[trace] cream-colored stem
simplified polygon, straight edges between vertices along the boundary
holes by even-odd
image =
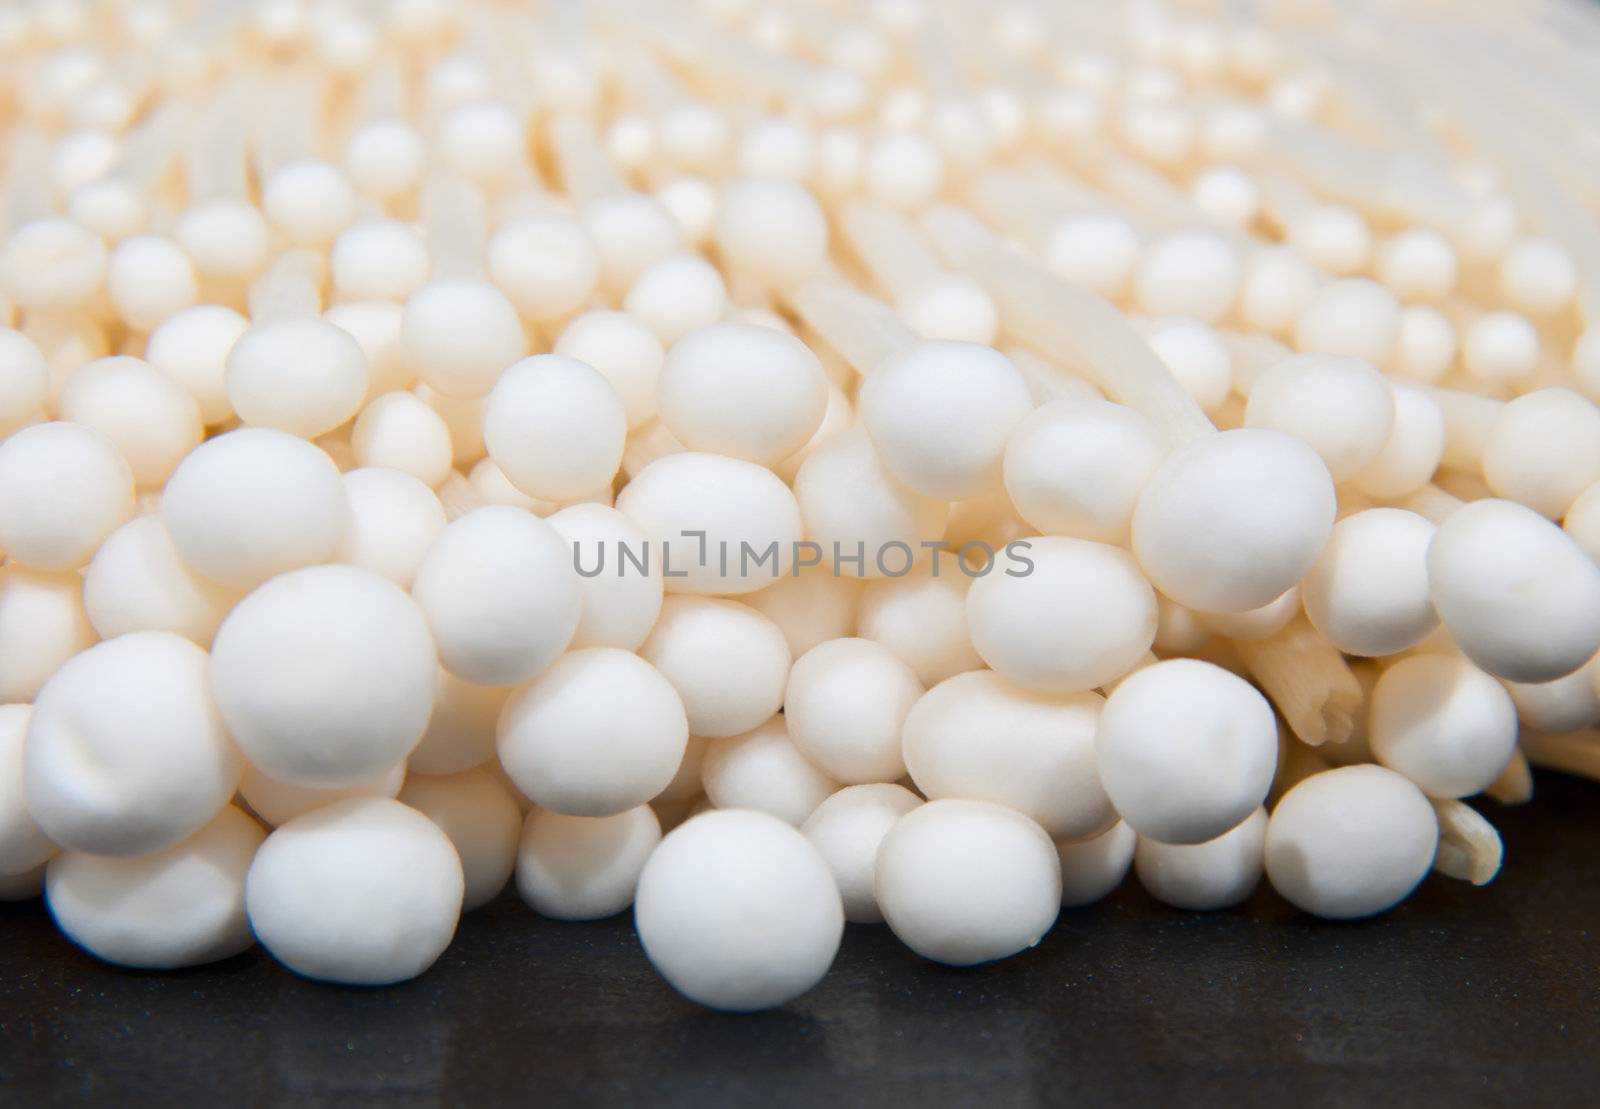
[[[662,67],[654,55],[637,44],[624,42],[619,47],[622,59],[618,72],[618,78],[624,98],[631,108],[655,115],[659,115],[686,102],[688,98],[680,83]]]
[[[184,163],[189,203],[196,204],[207,201],[243,201],[249,197],[248,141],[240,122],[249,99],[245,84],[235,84],[224,88],[203,115],[194,140],[185,153]]]
[[[1293,168],[1304,184],[1326,197],[1351,206],[1377,220],[1433,227],[1447,233],[1458,233],[1471,211],[1471,202],[1455,184],[1428,163],[1354,146],[1324,130],[1309,125],[1278,122],[1272,126],[1265,148],[1272,151],[1273,164]]]
[[[321,288],[326,275],[326,260],[318,250],[298,249],[283,253],[268,271],[249,288],[248,299],[250,317],[257,323],[293,318],[313,317],[321,312]]]
[[[485,503],[482,496],[470,480],[455,470],[438,488],[437,492],[448,521],[453,521],[480,507]]]
[[[796,107],[803,107],[810,84],[809,67],[790,56],[759,48],[744,39],[711,26],[703,20],[692,26],[681,20],[682,32],[670,34],[667,41],[669,52],[680,65],[704,71],[707,67],[724,79],[725,84],[741,87],[748,93],[780,96]]]
[[[192,112],[178,105],[167,105],[157,109],[139,126],[124,137],[121,153],[111,175],[142,190],[148,190],[170,170],[181,148],[185,129],[189,124]]]
[[[1462,502],[1469,502],[1495,496],[1492,491],[1478,472],[1441,468],[1434,476],[1434,485]]]
[[[1319,203],[1306,187],[1276,166],[1258,168],[1255,177],[1262,196],[1263,211],[1268,220],[1282,232],[1287,233],[1294,223],[1312,213]]]
[[[18,124],[10,139],[4,161],[4,218],[8,227],[13,228],[31,220],[52,214],[53,204],[48,166],[54,144],[49,136],[25,124]]]
[[[870,272],[877,284],[894,299],[908,297],[941,269],[938,259],[922,240],[917,230],[901,213],[867,201],[852,201],[845,204],[839,218],[839,226],[848,245]]]
[[[1315,774],[1331,769],[1333,764],[1326,760],[1315,750],[1285,733],[1279,725],[1279,763],[1268,798],[1269,807],[1275,807],[1279,799],[1296,785]]]
[[[1433,800],[1433,806],[1439,823],[1439,841],[1433,868],[1446,876],[1468,881],[1477,886],[1487,885],[1498,874],[1503,858],[1503,845],[1498,833],[1490,822],[1470,806],[1459,800]]]
[[[1266,369],[1296,354],[1285,344],[1269,336],[1254,333],[1224,330],[1217,332],[1232,357],[1233,391],[1241,397],[1248,398],[1257,380]]]
[[[1453,99],[1454,121],[1478,148],[1501,166],[1505,187],[1516,196],[1523,211],[1537,214],[1545,230],[1572,252],[1580,273],[1579,302],[1586,319],[1600,319],[1600,232],[1591,216],[1562,188],[1546,167],[1551,153],[1525,134],[1514,113],[1508,114],[1503,104],[1471,78],[1475,66],[1467,55],[1484,53],[1482,46],[1441,21],[1429,23],[1430,41],[1436,42],[1441,50],[1417,57],[1422,64],[1411,69],[1412,78],[1432,89],[1440,76],[1448,78],[1436,87]]]
[[[783,298],[804,323],[824,339],[864,378],[890,358],[916,344],[919,339],[891,308],[836,277],[825,276],[806,281],[794,289],[783,291]]]
[[[1438,404],[1444,417],[1446,436],[1442,465],[1473,472],[1480,468],[1484,447],[1505,405],[1501,401],[1462,390],[1439,386],[1426,386],[1426,390]]]
[[[1274,635],[1260,641],[1232,640],[1232,644],[1249,671],[1276,706],[1297,737],[1310,746],[1345,742],[1353,733],[1364,702],[1363,688],[1343,656],[1320,636],[1302,615]]]
[[[1140,222],[1149,230],[1166,231],[1203,228],[1239,246],[1247,242],[1249,238],[1234,229],[1218,226],[1201,214],[1187,197],[1166,177],[1144,164],[1120,153],[1111,153],[1108,148],[1098,148],[1094,156],[1098,164],[1101,186],[1143,217]]]
[[[621,179],[597,140],[590,122],[574,114],[565,113],[552,117],[549,123],[549,135],[563,184],[569,194],[581,205],[598,198],[624,191]]]
[[[1318,60],[1330,69],[1356,78],[1342,81],[1330,87],[1319,117],[1327,127],[1349,141],[1390,150],[1395,149],[1405,140],[1415,141],[1418,150],[1429,149],[1426,139],[1414,122],[1407,126],[1406,112],[1411,107],[1402,100],[1386,104],[1379,93],[1384,87],[1375,77],[1370,66],[1364,67],[1351,52],[1338,50],[1332,35],[1299,34],[1287,39],[1295,52]]]
[[[371,69],[363,78],[355,93],[355,119],[368,122],[408,118],[407,101],[407,86],[402,59],[394,53],[384,52],[375,60]]]
[[[1533,767],[1558,771],[1600,781],[1600,728],[1566,733],[1540,733],[1524,728],[1520,738],[1521,749]]]
[[[1106,212],[1116,210],[1115,204],[1076,180],[1063,174],[1054,174],[1048,182],[1039,175],[1012,168],[997,168],[978,174],[969,186],[969,200],[982,218],[990,224],[1038,249],[1042,247],[1051,230],[1062,220],[1086,212]]]
[[[1524,752],[1519,748],[1515,752],[1500,776],[1484,790],[1485,794],[1503,805],[1519,805],[1531,801],[1534,794],[1534,784],[1530,765]]]
[[[1094,385],[1054,364],[1034,350],[1025,346],[1011,344],[1003,347],[1002,351],[1023,374],[1035,403],[1040,405],[1054,401],[1071,401],[1080,402],[1102,400],[1102,395]]]
[[[1423,487],[1402,501],[1398,506],[1417,513],[1436,524],[1441,524],[1463,505],[1463,501],[1436,485],[1431,484]]]
[[[651,463],[663,457],[685,451],[684,447],[660,421],[653,421],[647,425],[630,434],[626,443],[622,463],[622,471],[630,480]]]
[[[1128,672],[1101,688],[1101,692],[1108,697],[1124,682],[1134,674],[1150,666],[1157,664],[1160,660],[1153,652],[1147,651],[1144,655]]]
[[[486,33],[481,55],[488,69],[493,95],[523,121],[532,118],[538,107],[540,83],[527,79],[528,58],[536,57],[541,46],[567,58],[584,58],[585,44],[581,36],[569,39],[567,28],[559,21],[554,36],[530,12],[518,10],[511,5],[501,5],[491,9],[492,31]]]
[[[1107,396],[1140,412],[1155,424],[1170,448],[1183,445],[1216,431],[1204,413],[1124,316],[1100,296],[1056,278],[1037,264],[1007,248],[968,213],[942,205],[927,212],[923,223],[948,263],[972,276],[989,291],[1001,313],[1002,330],[1095,383]]]
[[[264,179],[284,165],[294,161],[320,157],[323,136],[323,118],[326,106],[328,76],[319,70],[308,67],[284,75],[279,79],[265,84],[265,93],[272,98],[271,109],[262,114],[264,122],[255,142],[255,154],[258,176]]]
[[[441,175],[425,183],[422,198],[422,213],[429,255],[431,278],[435,280],[475,280],[481,278],[487,234],[487,205],[480,191],[464,180],[453,176]]]
[[[1351,515],[1378,507],[1378,503],[1363,493],[1347,485],[1337,487],[1337,519],[1342,520]]]

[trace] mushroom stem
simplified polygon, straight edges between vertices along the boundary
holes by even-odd
[[[918,338],[890,307],[858,290],[836,276],[824,276],[806,281],[796,288],[782,293],[783,298],[804,323],[830,344],[864,378],[894,355],[916,344]]]
[[[1499,834],[1489,821],[1462,800],[1435,800],[1432,804],[1439,822],[1439,841],[1433,869],[1449,877],[1470,881],[1473,885],[1482,886],[1491,882],[1499,872],[1503,858],[1503,845]]]
[[[722,79],[724,94],[737,99],[739,91],[762,100],[779,97],[796,107],[803,107],[810,78],[809,67],[791,56],[763,49],[710,25],[702,18],[662,19],[652,8],[641,6],[630,13],[630,21],[648,27],[657,45],[671,62],[698,71],[703,77],[708,68]]]
[[[563,186],[579,205],[624,191],[621,179],[597,140],[590,122],[572,113],[561,113],[550,118],[548,132]]]
[[[1285,344],[1267,335],[1229,330],[1219,330],[1218,334],[1227,348],[1232,359],[1234,393],[1243,398],[1248,398],[1256,381],[1265,370],[1275,364],[1293,356],[1295,352]]]
[[[1503,805],[1518,805],[1531,801],[1534,794],[1534,784],[1530,765],[1524,752],[1518,748],[1499,777],[1484,790],[1485,794]]]
[[[1487,92],[1481,81],[1482,44],[1443,21],[1433,20],[1422,26],[1398,26],[1389,40],[1374,40],[1392,58],[1395,41],[1413,41],[1411,34],[1426,33],[1439,49],[1425,56],[1407,52],[1404,74],[1415,91],[1431,90],[1428,95],[1442,94],[1450,113],[1450,122],[1482,156],[1494,162],[1503,172],[1502,181],[1524,212],[1537,214],[1549,234],[1561,240],[1577,261],[1580,272],[1579,303],[1585,319],[1600,319],[1600,230],[1547,169],[1549,152],[1527,137],[1514,115],[1509,115],[1492,91],[1498,83],[1491,80]]]
[[[1600,782],[1600,728],[1564,733],[1540,733],[1524,728],[1520,740],[1521,749],[1531,766],[1558,771]]]
[[[1297,741],[1294,736],[1285,733],[1281,719],[1279,725],[1279,762],[1268,799],[1268,808],[1275,807],[1279,799],[1302,781],[1314,775],[1333,768],[1332,764],[1313,748]]]
[[[1127,672],[1101,688],[1101,692],[1104,696],[1108,697],[1125,681],[1134,674],[1161,661],[1159,657],[1148,650],[1141,659]]]
[[[1305,185],[1275,165],[1259,169],[1255,174],[1262,198],[1262,212],[1267,221],[1286,237],[1297,221],[1311,215],[1319,206],[1320,202]]]
[[[198,124],[196,137],[185,152],[184,167],[190,205],[213,200],[247,200],[249,196],[248,143],[244,130],[238,125],[247,91],[242,83],[231,83],[221,90]]]
[[[1464,504],[1462,500],[1435,484],[1429,484],[1424,486],[1401,502],[1398,506],[1413,511],[1436,524],[1441,524],[1451,515]]]
[[[157,109],[138,127],[124,137],[120,155],[110,175],[140,190],[149,190],[169,171],[181,149],[183,136],[193,115],[190,111],[177,105],[168,105]]]
[[[300,248],[283,253],[268,271],[249,288],[248,305],[252,321],[257,324],[275,320],[318,316],[321,311],[321,288],[326,275],[326,259],[320,251]]]
[[[0,181],[0,191],[3,195],[3,210],[0,215],[7,227],[13,228],[52,213],[53,203],[48,166],[54,144],[44,132],[20,125],[7,141],[4,176]]]
[[[1298,617],[1276,634],[1262,641],[1235,640],[1231,642],[1248,670],[1268,695],[1298,738],[1313,748],[1327,742],[1342,743],[1353,733],[1365,698],[1359,681],[1341,654],[1318,635],[1303,615]]]
[[[870,202],[854,201],[844,205],[838,224],[851,250],[863,263],[876,283],[894,300],[909,296],[922,284],[939,273],[941,268],[937,258],[921,239],[912,224],[900,213]]]
[[[453,471],[450,475],[437,489],[437,494],[445,512],[447,521],[453,521],[480,507],[485,503],[482,496],[470,480],[458,471]]]
[[[480,191],[467,182],[451,175],[440,175],[429,180],[424,186],[421,207],[430,264],[430,275],[433,280],[477,280],[482,278],[484,253],[487,237],[487,205]]]
[[[1486,498],[1493,498],[1494,494],[1477,471],[1470,471],[1441,468],[1435,475],[1434,484],[1446,493],[1465,503]]]
[[[405,72],[401,58],[391,53],[382,53],[374,61],[371,67],[354,91],[353,117],[356,122],[374,122],[386,120],[398,120],[407,118],[407,88]]]
[[[1456,185],[1432,166],[1412,160],[1402,160],[1384,152],[1359,149],[1328,131],[1308,125],[1277,121],[1272,127],[1266,147],[1274,152],[1274,164],[1292,167],[1305,183],[1331,199],[1351,206],[1369,217],[1383,221],[1430,226],[1448,234],[1458,232],[1470,211],[1470,202]]]
[[[1025,172],[1019,168],[1009,167],[981,172],[969,187],[969,198],[976,211],[992,225],[1038,249],[1054,226],[1061,220],[1081,213],[1117,211],[1120,206],[1080,181],[1063,173]]]
[[[630,479],[651,463],[663,457],[684,451],[684,447],[660,421],[653,421],[646,426],[632,433],[627,440],[621,465],[622,472]]]
[[[1129,209],[1139,214],[1139,223],[1148,230],[1168,232],[1201,228],[1220,235],[1236,246],[1241,246],[1251,241],[1250,237],[1232,228],[1217,227],[1197,210],[1187,196],[1164,175],[1106,145],[1090,143],[1081,146],[1087,166],[1097,171],[1097,181],[1106,193],[1117,198]]]
[[[679,81],[663,67],[655,55],[638,43],[628,42],[620,45],[621,63],[618,68],[619,91],[628,107],[658,115],[687,102],[689,98]]]
[[[1052,276],[1040,266],[1005,247],[973,217],[954,207],[940,206],[927,212],[923,223],[947,262],[965,271],[986,288],[999,308],[1003,331],[1059,360],[1100,388],[1107,396],[1140,412],[1156,425],[1169,447],[1177,447],[1216,431],[1202,410],[1123,315],[1103,298]]]
[[[257,132],[253,146],[256,174],[262,181],[287,163],[318,156],[320,141],[326,137],[323,119],[327,90],[327,76],[316,69],[308,67],[289,71],[276,79],[265,82],[260,94],[271,98],[272,110],[264,115],[267,121]]]
[[[1101,393],[1094,385],[1058,366],[1031,348],[1014,344],[1003,347],[1002,351],[1022,373],[1037,405],[1059,400],[1090,401],[1103,399]]]
[[[536,56],[541,45],[567,58],[582,59],[587,51],[582,11],[571,11],[576,5],[560,4],[553,13],[552,28],[541,27],[528,13],[503,6],[486,31],[483,51],[494,95],[526,123],[538,109],[539,83],[527,79],[528,59]]]
[[[1429,395],[1437,402],[1444,418],[1446,434],[1442,466],[1475,472],[1479,469],[1485,445],[1504,406],[1501,401],[1462,390],[1441,386],[1423,386]]]

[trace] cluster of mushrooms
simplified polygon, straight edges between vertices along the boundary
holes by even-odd
[[[672,986],[709,1007],[761,1010],[796,998],[827,973],[848,922],[881,922],[928,960],[965,966],[1013,956],[1135,874],[1155,899],[1187,911],[1238,905],[1262,882],[1307,914],[1349,920],[1391,909],[1431,871],[1484,884],[1502,862],[1490,805],[1529,801],[1532,765],[1600,776],[1600,17],[1581,2],[1424,3],[681,0],[17,0],[0,14],[0,897],[43,897],[68,939],[114,965],[169,969],[230,957],[257,943],[296,974],[339,983],[399,983],[432,966],[469,912],[512,884],[534,912],[568,921],[632,912],[645,953]]]

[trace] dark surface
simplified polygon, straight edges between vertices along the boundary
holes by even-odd
[[[833,971],[820,987],[782,1010],[748,1017],[710,1013],[683,1001],[656,978],[638,948],[628,916],[589,926],[541,921],[509,895],[465,920],[454,945],[421,980],[379,992],[314,985],[281,971],[259,950],[208,968],[163,976],[110,970],[77,951],[55,932],[41,903],[0,906],[0,1102],[29,1106],[55,1103],[414,1104],[953,1102],[1150,1103],[1157,1098],[1301,1106],[1332,1104],[1594,1104],[1600,1100],[1600,948],[1593,933],[1600,904],[1600,787],[1543,774],[1534,804],[1514,809],[1485,808],[1507,840],[1507,870],[1484,890],[1435,876],[1401,909],[1380,920],[1335,926],[1300,916],[1264,889],[1242,910],[1201,916],[1162,909],[1131,882],[1106,904],[1066,914],[1037,950],[999,965],[961,972],[921,962],[882,928],[851,926]]]

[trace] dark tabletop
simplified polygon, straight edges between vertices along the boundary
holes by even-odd
[[[881,927],[850,926],[834,969],[820,987],[781,1010],[747,1017],[707,1012],[681,999],[655,976],[638,948],[628,915],[586,926],[540,920],[509,894],[464,920],[453,946],[421,980],[381,991],[314,985],[283,972],[258,950],[211,967],[173,974],[126,973],[100,965],[57,935],[41,902],[0,906],[0,1102],[11,1104],[359,1104],[760,1103],[1147,1103],[1158,1099],[1284,1105],[1600,1104],[1600,942],[1600,786],[1541,774],[1535,803],[1511,810],[1484,803],[1508,845],[1505,873],[1483,890],[1435,876],[1401,909],[1377,921],[1330,925],[1299,915],[1264,889],[1243,909],[1204,916],[1161,908],[1131,882],[1101,906],[1068,912],[1034,952],[984,969],[952,970],[918,960]]]

